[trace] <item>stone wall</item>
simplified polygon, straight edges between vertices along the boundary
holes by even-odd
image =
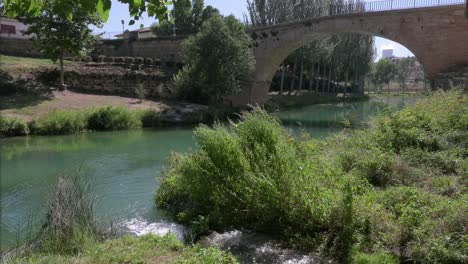
[[[32,40],[26,39],[18,39],[4,38],[0,38],[0,54],[15,56],[38,57],[43,57],[43,56],[39,51]]]
[[[77,68],[66,69],[65,76],[65,80],[69,90],[94,94],[101,94],[127,96],[131,97],[136,96],[135,89],[140,84],[147,92],[147,98],[168,98],[172,97],[171,88],[173,72],[170,70],[152,66],[134,65],[129,66],[124,64],[120,65],[115,64],[111,65],[106,64],[90,63]],[[58,85],[59,75],[58,69],[43,74],[42,79],[48,84]]]
[[[148,39],[139,39],[141,40],[129,39],[103,40],[102,44],[93,52],[93,58],[102,55],[109,57],[139,57],[157,59],[161,60],[163,63],[170,62],[175,64],[181,62],[180,53],[180,49],[181,43],[188,37],[184,36],[178,36],[174,37],[163,37]],[[18,39],[0,38],[0,54],[19,56],[32,57],[44,57],[35,46],[34,41],[26,39]]]
[[[446,90],[450,89],[454,87],[461,89],[462,89],[466,92],[468,92],[468,66],[464,67],[455,67],[451,69],[451,71],[444,73],[437,74],[434,80],[434,87],[437,89],[441,89]]]

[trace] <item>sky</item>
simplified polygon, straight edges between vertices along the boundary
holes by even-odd
[[[124,28],[129,30],[138,29],[142,25],[148,27],[157,20],[154,18],[149,18],[148,16],[144,16],[132,26],[128,26],[128,22],[131,20],[128,9],[128,6],[115,0],[112,0],[112,7],[110,13],[109,19],[101,29],[93,29],[97,33],[105,32],[104,38],[108,38],[117,34],[122,33],[123,28],[122,27],[121,20],[125,21]],[[224,15],[230,15],[232,14],[241,20],[243,20],[243,14],[247,12],[246,5],[246,0],[205,0],[205,5],[211,5],[217,8]],[[381,58],[383,48],[384,49],[394,49],[394,56],[401,57],[414,56],[410,51],[403,46],[387,39],[376,37],[375,40],[375,44],[377,51],[377,59]]]

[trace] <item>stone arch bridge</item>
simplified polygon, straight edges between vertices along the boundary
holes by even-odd
[[[408,48],[417,58],[424,68],[429,79],[435,78],[437,74],[446,72],[458,66],[468,66],[468,22],[465,18],[465,6],[462,0],[393,0],[381,2],[365,3],[365,12],[341,14],[336,14],[332,6],[329,16],[322,17],[252,29],[247,32],[252,36],[256,67],[253,84],[244,90],[241,94],[230,98],[232,104],[237,105],[264,103],[268,98],[268,93],[271,82],[279,66],[287,56],[297,49],[325,35],[345,33],[356,33],[377,36],[398,42]],[[429,1],[429,7],[416,7],[419,1]]]

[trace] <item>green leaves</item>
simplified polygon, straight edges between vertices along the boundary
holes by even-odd
[[[37,0],[4,0],[3,3],[5,14],[10,17],[33,16],[39,16],[41,12],[47,9],[47,5],[53,5],[55,8],[53,13],[63,16],[70,21],[74,18],[70,9],[78,9],[90,15],[98,14],[101,19],[105,22],[108,20],[111,7],[111,0],[55,0],[51,1]],[[159,19],[164,19],[167,13],[167,6],[172,2],[164,0],[150,0],[146,1],[140,0],[117,0],[122,3],[128,4],[130,13],[137,20],[144,12],[147,12],[149,16],[155,16]]]
[[[105,22],[108,20],[110,12],[111,5],[111,1],[109,0],[99,0],[97,6],[97,10],[103,21]]]

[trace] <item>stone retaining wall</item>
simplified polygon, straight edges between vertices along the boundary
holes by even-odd
[[[126,96],[132,97],[136,96],[136,89],[140,84],[147,92],[147,98],[169,98],[173,97],[171,90],[173,72],[169,71],[164,71],[159,68],[144,68],[137,70],[118,66],[98,65],[89,65],[77,69],[67,70],[65,73],[65,82],[70,90],[81,92],[96,94],[102,94]],[[50,72],[44,73],[42,77],[45,81],[58,86],[59,74],[58,69]]]

